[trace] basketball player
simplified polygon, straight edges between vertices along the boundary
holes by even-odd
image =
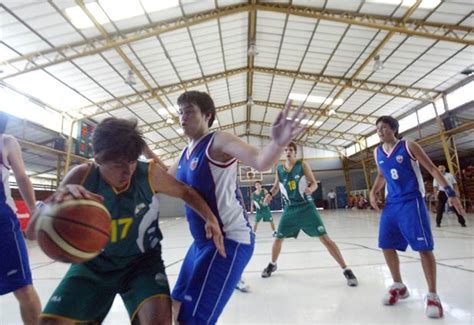
[[[295,143],[291,142],[284,150],[286,160],[284,164],[279,164],[277,168],[276,178],[273,186],[266,196],[266,201],[270,202],[273,196],[281,190],[285,203],[284,210],[279,223],[272,249],[272,259],[262,273],[263,278],[270,277],[272,273],[277,270],[277,260],[281,251],[284,238],[296,238],[301,230],[311,237],[318,237],[341,268],[349,286],[357,286],[358,282],[351,269],[346,264],[338,247],[328,235],[312,199],[311,194],[316,190],[318,185],[310,167],[306,162],[296,159],[297,147]]]
[[[263,222],[270,222],[271,227],[273,231],[273,235],[276,235],[275,229],[275,225],[272,216],[271,211],[267,203],[264,202],[265,196],[268,192],[266,189],[262,189],[262,185],[260,181],[255,181],[255,190],[252,194],[252,199],[251,212],[253,212],[253,206],[255,206],[256,213],[255,220],[254,229],[253,229],[256,233],[259,222],[263,220]]]
[[[7,114],[0,112],[0,170],[1,174],[0,185],[0,245],[1,249],[0,258],[0,295],[2,295],[13,292],[20,305],[20,311],[23,322],[28,325],[37,324],[41,310],[41,306],[39,298],[32,284],[32,277],[27,254],[27,250],[16,214],[16,207],[11,195],[9,184],[10,168],[12,169],[22,197],[25,201],[31,215],[35,212],[35,194],[31,183],[26,173],[20,147],[17,140],[12,136],[4,134],[8,120]]]
[[[188,251],[172,294],[176,314],[178,322],[186,324],[212,324],[216,323],[239,280],[244,269],[252,255],[254,247],[254,236],[243,206],[239,200],[237,188],[237,160],[258,170],[266,170],[276,162],[289,141],[303,130],[299,122],[304,116],[300,107],[292,118],[287,118],[291,103],[280,113],[272,127],[272,141],[262,149],[251,146],[235,136],[224,132],[209,132],[217,113],[213,101],[208,94],[197,91],[190,91],[182,94],[178,99],[180,123],[188,140],[188,145],[183,151],[179,160],[168,170],[179,180],[194,187],[205,199],[218,219],[223,234],[227,258],[220,257],[213,244],[205,237],[204,224],[194,211],[186,207],[186,215],[194,241]]]
[[[374,158],[377,164],[378,173],[370,194],[370,202],[374,209],[379,210],[376,196],[385,184],[386,192],[386,203],[381,215],[379,231],[379,246],[383,251],[384,256],[394,282],[383,299],[384,305],[393,305],[400,299],[409,297],[407,287],[403,284],[400,272],[400,265],[397,250],[405,251],[408,245],[414,250],[419,252],[429,292],[427,296],[426,315],[432,318],[439,318],[443,316],[443,309],[436,290],[436,264],[433,252],[433,242],[428,211],[423,198],[424,194],[424,185],[419,166],[420,162],[445,190],[451,204],[462,214],[461,204],[455,192],[418,144],[398,139],[398,121],[390,116],[383,116],[378,118],[376,122],[377,132],[382,143],[374,151]]]
[[[445,192],[443,187],[439,185],[436,179],[433,179],[433,187],[435,191],[438,201],[437,209],[436,214],[436,226],[441,228],[441,222],[445,208],[446,203],[448,199],[448,197]],[[439,165],[438,169],[443,176],[451,187],[455,190],[458,195],[459,191],[459,187],[456,180],[454,176],[448,172],[446,172],[446,167],[443,165]],[[454,210],[459,222],[462,227],[466,227],[466,222],[464,217],[455,210]]]
[[[156,163],[136,161],[144,148],[144,140],[136,128],[136,121],[113,118],[106,118],[96,128],[93,135],[94,163],[77,166],[68,173],[52,199],[60,202],[68,193],[77,198],[100,197],[112,216],[111,239],[100,255],[84,264],[73,264],[51,297],[41,317],[41,324],[70,324],[82,322],[101,323],[111,307],[116,294],[120,294],[125,304],[132,323],[151,324],[171,324],[172,316],[168,282],[161,256],[161,242],[162,236],[158,223],[159,204],[156,193],[162,193],[183,199],[196,213],[202,219],[206,237],[217,246],[217,251],[224,256],[223,239],[217,219],[196,191],[190,187],[178,182]],[[30,227],[29,232],[34,233]]]

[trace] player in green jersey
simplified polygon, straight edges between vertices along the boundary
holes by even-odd
[[[262,278],[270,277],[272,273],[276,271],[277,267],[276,263],[281,250],[283,239],[292,237],[296,238],[301,230],[311,237],[318,237],[325,246],[336,261],[340,265],[347,280],[348,286],[357,286],[358,282],[351,269],[348,268],[338,247],[327,234],[326,230],[313,201],[311,195],[317,188],[317,183],[309,165],[304,161],[296,159],[297,145],[293,142],[286,147],[284,151],[286,158],[285,163],[278,165],[275,182],[271,190],[267,193],[266,202],[270,202],[273,195],[280,190],[285,201],[284,211],[282,215],[272,249],[272,260],[262,272]]]
[[[93,137],[93,143],[95,163],[84,164],[76,167],[68,173],[51,200],[60,201],[69,193],[76,198],[88,198],[95,197],[101,199],[112,217],[111,239],[99,256],[85,263],[72,265],[51,297],[41,317],[41,324],[101,323],[106,316],[117,294],[121,296],[127,309],[132,323],[149,324],[171,324],[172,318],[169,286],[162,259],[160,241],[162,237],[158,224],[159,202],[156,193],[161,193],[182,199],[202,216],[206,221],[205,227],[208,238],[212,237],[221,255],[225,256],[223,245],[223,238],[217,219],[199,194],[192,188],[179,182],[156,163],[136,161],[146,145],[138,130],[136,121],[114,118],[106,118],[96,127]],[[34,237],[34,219],[28,231],[30,237]]]
[[[252,197],[251,212],[253,212],[253,207],[255,206],[256,215],[255,218],[254,231],[256,233],[259,222],[263,220],[263,222],[270,222],[271,227],[273,231],[274,235],[276,235],[275,228],[271,211],[268,205],[265,201],[265,197],[268,192],[266,189],[262,189],[262,185],[260,181],[255,181],[255,188],[256,188],[254,192],[252,192]]]

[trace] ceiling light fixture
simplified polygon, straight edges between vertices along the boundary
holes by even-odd
[[[380,55],[376,55],[374,58],[373,70],[374,72],[379,71],[384,69],[384,65],[382,59],[381,61]]]
[[[251,41],[249,47],[248,51],[248,55],[251,56],[255,57],[258,56],[259,52],[256,45],[255,41]]]
[[[255,103],[252,97],[250,96],[249,96],[247,101],[247,105],[250,105],[251,106],[255,104]]]
[[[124,82],[126,82],[124,83],[130,86],[134,86],[136,83],[136,81],[135,76],[132,70],[130,70],[129,69],[128,74]]]
[[[344,101],[340,98],[336,98],[336,99],[329,97],[310,95],[295,93],[290,93],[289,98],[290,99],[297,101],[301,101],[319,103],[323,103],[328,105],[332,102],[332,106],[338,106],[342,104],[343,102]]]

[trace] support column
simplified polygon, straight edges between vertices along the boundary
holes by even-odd
[[[444,126],[442,122],[441,118],[437,118],[437,123],[440,130],[440,138],[445,156],[447,164],[448,170],[456,179],[460,193],[461,198],[463,198],[463,192],[462,175],[460,166],[459,161],[458,154],[454,137],[454,135],[446,135],[445,132]]]
[[[349,170],[349,160],[345,157],[341,156],[340,158],[342,162],[343,167],[345,184],[346,187],[347,197],[348,195],[347,200],[349,200],[349,196],[351,191],[352,191],[352,187],[350,179]]]
[[[372,188],[371,175],[370,164],[371,160],[370,159],[366,160],[361,160],[363,169],[368,192],[370,192],[371,188]]]

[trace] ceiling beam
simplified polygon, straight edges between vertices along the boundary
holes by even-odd
[[[358,141],[360,136],[353,134],[352,134],[345,132],[341,132],[329,130],[322,130],[318,128],[309,127],[308,130],[308,136],[313,136],[315,135],[325,137],[330,137],[330,138],[353,142]],[[250,123],[265,127],[269,127],[270,128],[272,127],[272,123],[259,121],[255,121],[251,120]],[[310,143],[308,142],[306,141],[306,143]]]
[[[8,60],[0,62],[0,67],[5,65],[5,73],[0,79],[1,80],[54,65],[66,62],[83,57],[93,55],[134,42],[161,35],[161,34],[207,22],[218,18],[248,11],[250,6],[246,4],[229,5],[218,9],[158,22],[152,25],[143,26],[123,31],[119,33],[111,33],[108,38],[102,36],[87,40],[73,43],[46,50],[31,53]],[[7,67],[15,63],[21,63],[22,65],[15,65],[11,74],[12,69]],[[0,7],[4,7],[1,3]]]
[[[335,152],[340,153],[343,149],[343,147],[341,147],[317,143],[313,143],[297,140],[292,140],[298,145],[300,145],[317,149],[321,149]],[[261,135],[257,134],[249,133],[248,136],[251,136],[268,140],[272,140],[270,136]]]
[[[257,0],[252,0],[248,1],[252,4],[252,8],[249,10],[248,19],[248,43],[247,64],[248,69],[247,74],[247,96],[246,119],[247,123],[246,127],[247,133],[250,127],[249,123],[251,118],[251,108],[252,102],[251,102],[253,90],[253,79],[254,70],[253,70],[255,58],[256,53],[250,51],[250,47],[253,46],[255,50],[256,41],[257,13],[255,7]]]
[[[344,78],[333,76],[287,70],[262,67],[254,67],[255,72],[282,76],[304,80],[336,86],[382,94],[391,96],[404,98],[421,101],[430,101],[437,97],[440,93],[431,89],[407,86],[403,85],[393,84],[363,80],[352,78]]]
[[[197,78],[166,86],[153,88],[151,91],[147,90],[109,100],[99,102],[79,108],[70,110],[68,113],[78,118],[91,118],[98,115],[109,113],[113,111],[149,100],[157,96],[162,96],[218,80],[234,76],[243,73],[248,73],[248,67],[239,68]],[[435,98],[439,93],[429,89],[382,83],[324,75],[286,70],[261,67],[255,67],[252,69],[256,72],[268,74],[275,74],[288,77],[340,86],[345,89],[349,88],[388,95],[396,97],[408,98],[420,101],[432,100],[429,98]]]
[[[76,115],[81,115],[85,118],[90,118],[99,115],[112,112],[121,108],[128,107],[132,105],[140,103],[146,100],[150,100],[157,96],[162,96],[194,87],[214,81],[222,79],[247,72],[247,68],[238,68],[236,69],[230,70],[194,79],[188,80],[182,82],[161,87],[154,88],[150,91],[147,90],[109,100],[99,102],[93,105],[86,106],[70,111],[70,113],[76,112]]]
[[[398,33],[467,45],[474,45],[473,33],[474,28],[465,26],[428,22],[423,20],[411,19],[403,20],[399,18],[365,14],[343,11],[274,3],[266,3],[254,4],[242,3],[200,13],[159,22],[154,24],[131,29],[116,33],[110,34],[109,38],[97,37],[83,41],[68,44],[46,50],[30,53],[0,62],[0,66],[4,71],[1,80],[83,57],[92,55],[135,42],[160,35],[164,33],[192,26],[223,17],[249,11],[261,10],[275,12],[360,26],[368,28]],[[1,3],[0,7],[6,7]]]
[[[318,19],[346,24],[361,26],[368,28],[421,37],[467,45],[474,45],[473,35],[474,31],[473,27],[439,23],[416,19],[407,19],[368,14],[364,14],[346,11],[322,9],[318,8],[291,5],[275,3],[261,3],[257,5],[257,10],[276,12],[285,14]]]

